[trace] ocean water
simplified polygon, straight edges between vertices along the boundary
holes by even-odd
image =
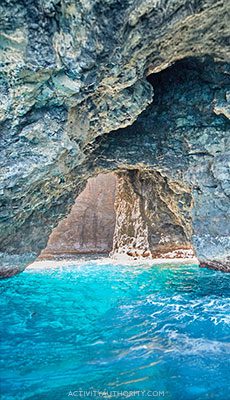
[[[229,384],[229,358],[230,353],[229,340],[229,285],[230,275],[206,269],[202,269],[195,265],[171,266],[138,266],[122,265],[91,261],[83,264],[78,263],[62,268],[32,269],[10,279],[1,282],[1,400],[34,399],[51,400],[84,398],[89,399],[146,399],[201,400],[205,399],[226,400],[230,399]]]

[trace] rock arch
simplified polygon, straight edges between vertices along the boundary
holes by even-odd
[[[102,172],[125,169],[154,170],[174,181],[182,182],[191,187],[194,199],[193,224],[194,228],[193,241],[201,263],[222,265],[225,269],[229,269],[229,230],[228,226],[229,198],[229,172],[228,168],[229,146],[229,54],[228,39],[229,35],[228,2],[203,0],[191,2],[179,0],[171,2],[164,0],[150,3],[142,0],[136,2],[104,1],[41,1],[1,2],[0,11],[4,17],[1,22],[1,73],[0,78],[1,96],[0,119],[1,138],[0,223],[0,251],[4,254],[32,253],[34,258],[45,247],[50,233],[54,227],[68,212],[76,197],[83,189],[89,177]]]

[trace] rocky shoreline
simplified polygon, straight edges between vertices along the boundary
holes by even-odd
[[[200,267],[204,268],[208,268],[221,271],[223,272],[230,273],[230,262],[225,260],[221,261],[223,262],[212,260],[211,260],[200,264]]]

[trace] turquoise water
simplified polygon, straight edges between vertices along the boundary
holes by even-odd
[[[225,400],[230,399],[228,390],[229,374],[229,283],[230,275],[193,266],[169,267],[128,266],[92,263],[79,266],[37,271],[27,271],[15,277],[1,282],[1,399],[39,399],[50,400],[86,398],[153,399],[198,400],[204,399]]]

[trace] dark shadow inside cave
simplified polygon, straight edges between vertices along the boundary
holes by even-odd
[[[213,130],[213,137],[220,129],[227,130],[225,117],[221,115],[217,118],[210,106],[213,100],[213,92],[225,82],[221,62],[218,68],[210,57],[190,58],[178,61],[161,72],[150,74],[147,79],[154,89],[153,101],[133,124],[98,138],[90,146],[94,148],[87,162],[95,176],[95,170],[102,171],[102,175],[89,179],[95,180],[95,186],[90,202],[84,196],[85,191],[78,197],[70,215],[60,223],[51,235],[46,249],[42,252],[41,256],[64,253],[73,254],[94,254],[98,253],[127,254],[134,257],[185,257],[194,255],[192,243],[194,229],[202,233],[207,226],[207,220],[204,212],[193,213],[193,198],[198,206],[205,209],[207,205],[200,200],[203,193],[202,185],[208,186],[210,191],[219,185],[215,182],[211,182],[211,176],[207,177],[210,161],[213,157],[203,140],[203,136],[207,136],[206,129]],[[116,182],[115,187],[108,181],[103,184],[103,176],[113,176]],[[70,222],[76,206],[78,219],[76,223]],[[109,199],[111,208],[106,207]],[[101,187],[106,188],[102,194]],[[71,230],[68,224],[75,227]],[[99,203],[101,194],[103,200]],[[89,182],[85,190],[88,191]],[[111,202],[111,189],[113,193]]]
[[[139,164],[152,168],[162,168],[175,171],[179,170],[183,171],[188,168],[193,156],[203,161],[203,157],[212,156],[210,149],[219,140],[223,141],[229,133],[229,123],[225,115],[225,93],[223,88],[229,85],[228,70],[224,63],[215,63],[211,57],[203,57],[199,58],[187,58],[178,61],[161,72],[149,74],[146,78],[153,88],[154,93],[153,100],[146,109],[141,113],[133,124],[98,137],[90,146],[95,148],[90,159],[93,165],[108,170],[122,167],[133,168]],[[216,146],[215,154],[222,151]],[[207,135],[210,135],[209,144],[207,140]]]
[[[229,228],[226,223],[226,217],[229,212],[228,187],[228,178],[225,165],[229,123],[226,116],[228,112],[225,88],[228,84],[227,66],[221,62],[215,62],[209,57],[185,59],[177,62],[161,72],[149,74],[147,80],[153,86],[154,94],[152,102],[138,117],[132,125],[102,135],[81,147],[84,162],[65,175],[42,181],[28,194],[37,206],[29,215],[25,214],[21,227],[12,234],[10,244],[7,233],[2,243],[2,250],[8,249],[24,251],[39,252],[45,245],[51,229],[69,210],[74,198],[81,192],[89,175],[94,177],[101,173],[115,173],[118,178],[120,191],[114,203],[115,221],[113,235],[104,236],[97,218],[93,216],[93,223],[86,211],[82,224],[76,224],[79,234],[84,237],[76,244],[74,232],[68,240],[68,234],[58,236],[58,246],[53,241],[57,227],[51,235],[48,245],[41,255],[47,257],[62,253],[75,254],[94,254],[99,253],[126,254],[132,257],[153,257],[184,256],[193,254],[193,248],[201,262],[208,260],[226,260],[229,255]],[[90,226],[99,226],[98,235],[88,232]],[[69,216],[58,224],[63,227]],[[92,202],[90,206],[93,210],[96,203]],[[75,157],[70,155],[69,162]]]
[[[229,265],[229,224],[225,224],[229,217],[229,174],[227,169],[229,149],[229,102],[226,88],[230,88],[229,75],[229,66],[220,61],[216,62],[210,57],[189,58],[178,61],[161,72],[150,74],[147,78],[154,91],[153,100],[132,125],[111,132],[96,139],[95,148],[91,156],[92,168],[107,170],[128,170],[132,169],[153,171],[157,171],[170,181],[179,183],[190,190],[193,200],[193,207],[191,212],[192,242],[198,258],[202,265]]]

